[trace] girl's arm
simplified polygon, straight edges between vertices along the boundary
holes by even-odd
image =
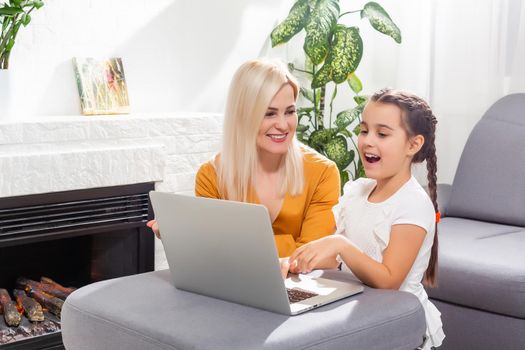
[[[345,237],[340,235],[335,235],[317,240],[297,249],[290,258],[290,264],[292,272],[309,272],[316,268],[324,268],[322,263],[339,255],[345,263],[362,282],[374,288],[399,289],[415,260],[427,232],[419,226],[403,224],[392,226],[389,243],[383,253],[383,262],[378,262],[367,255]]]

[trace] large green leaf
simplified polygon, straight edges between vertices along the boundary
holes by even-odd
[[[358,170],[356,176],[355,175],[354,180],[361,177],[366,177],[366,173],[365,172],[364,167],[361,160],[359,158],[358,165]]]
[[[361,18],[368,18],[373,28],[380,32],[393,38],[397,43],[401,43],[402,39],[400,30],[397,26],[392,20],[388,14],[378,3],[374,2],[370,2],[365,5],[363,10],[361,12]]]
[[[312,79],[311,87],[315,89],[325,85],[331,81],[332,79],[332,68],[330,64],[326,63],[322,67],[317,73],[314,77],[313,81]]]
[[[314,103],[314,96],[313,91],[310,90],[302,87],[300,89],[300,95],[304,97],[309,101],[313,103]]]
[[[350,73],[354,72],[358,66],[362,57],[363,51],[363,43],[357,27],[351,27],[347,28],[338,24],[334,32],[332,47],[330,54],[330,64],[332,68],[332,78],[335,83],[339,84],[347,80]]]
[[[15,42],[14,38],[10,38],[5,47],[6,52],[7,51],[10,51],[13,47],[15,43]]]
[[[359,123],[353,130],[352,133],[353,131],[354,135],[359,136],[360,132],[361,132],[360,125]]]
[[[308,18],[310,12],[310,8],[308,0],[300,0],[295,3],[291,9],[287,18],[276,27],[273,30],[271,34],[272,47],[281,44],[288,42],[291,38],[304,28]]]
[[[337,22],[340,10],[339,7],[339,0],[317,0],[312,10],[307,24],[305,28],[306,32],[306,35],[303,48],[306,53],[314,64],[321,64],[328,54],[330,43],[329,44],[331,32]]]
[[[30,23],[31,19],[31,16],[29,14],[25,13],[24,13],[21,18],[21,21],[24,26],[26,26]]]
[[[355,157],[356,154],[354,150],[353,149],[349,151],[349,155],[352,163],[354,161]]]
[[[17,14],[23,13],[23,10],[20,8],[5,6],[1,8],[0,9],[0,15],[13,16]]]
[[[330,52],[324,64],[312,81],[312,88],[316,88],[327,84],[328,82],[333,81],[338,84],[344,82],[348,77],[358,66],[362,56],[363,50],[363,44],[358,28],[354,27],[347,28],[341,25],[337,25],[333,33],[333,39]]]
[[[362,83],[355,73],[351,73],[349,77],[348,78],[348,83],[351,89],[357,94],[362,91],[363,85],[362,87]]]
[[[43,1],[39,0],[35,1],[33,1],[33,5],[34,5],[36,9],[39,9],[44,6],[44,5]]]
[[[359,105],[365,104],[368,100],[368,98],[364,96],[354,96],[354,98],[353,98],[355,102]]]
[[[356,120],[358,119],[363,109],[358,106],[356,107],[351,109],[345,110],[337,114],[335,123],[338,129],[343,130],[347,128],[350,125]]]
[[[341,193],[342,195],[342,190],[344,186],[349,180],[349,175],[348,171],[344,170],[342,171],[340,171],[340,177],[341,189]]]
[[[347,142],[345,136],[336,136],[328,142],[325,146],[325,152],[328,158],[334,161],[337,165],[340,170],[344,170],[351,163],[353,159],[351,159],[350,153],[347,148]]]
[[[343,130],[338,130],[338,134],[339,134],[343,135],[347,137],[347,139],[349,138],[353,138],[353,135],[349,130],[345,129],[341,129]]]
[[[328,129],[320,129],[313,132],[312,132],[309,138],[309,146],[313,148],[318,151],[322,151],[324,149],[326,144],[331,140],[333,134],[332,130]]]

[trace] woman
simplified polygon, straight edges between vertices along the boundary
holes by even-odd
[[[275,237],[276,246],[280,257],[286,257],[293,253],[297,247],[314,240],[333,233],[336,227],[331,208],[337,203],[339,194],[339,173],[335,164],[318,153],[299,144],[295,136],[298,120],[295,108],[300,86],[283,64],[275,61],[253,60],[245,63],[237,70],[231,82],[225,114],[222,151],[200,167],[196,176],[195,194],[198,196],[262,204],[268,209]],[[158,236],[157,224],[153,222],[149,224]]]

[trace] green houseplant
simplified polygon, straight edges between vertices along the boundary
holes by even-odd
[[[340,171],[342,187],[351,178],[355,179],[364,175],[363,167],[356,154],[356,145],[355,138],[358,134],[362,111],[367,100],[366,96],[360,95],[363,87],[362,83],[355,73],[363,55],[363,42],[357,26],[348,26],[340,23],[340,19],[345,15],[360,14],[361,19],[367,19],[373,28],[401,43],[401,32],[385,10],[378,3],[369,2],[362,9],[340,13],[339,0],[297,0],[292,7],[287,18],[275,27],[271,34],[272,47],[286,43],[304,29],[306,33],[303,45],[305,56],[303,68],[289,63],[290,70],[302,75],[310,82],[310,86],[301,88],[301,95],[307,103],[298,109],[299,124],[297,130],[298,139],[334,161]],[[354,106],[343,110],[334,115],[333,104],[338,92],[338,85],[348,83],[353,93]],[[327,105],[326,94],[330,85],[332,91]]]
[[[21,26],[26,26],[30,23],[31,19],[30,13],[34,10],[39,9],[44,5],[43,1],[35,0],[10,0],[5,2],[0,3],[0,24],[1,28],[0,37],[0,69],[7,69],[9,65],[9,57],[15,42],[16,37]]]

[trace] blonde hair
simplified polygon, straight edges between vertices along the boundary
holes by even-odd
[[[219,192],[226,199],[246,202],[253,201],[253,183],[257,167],[257,153],[256,138],[265,114],[273,98],[284,85],[289,84],[293,89],[296,100],[300,89],[298,83],[282,62],[258,59],[249,61],[241,65],[233,76],[230,86],[225,113],[222,152],[215,165],[217,170]],[[300,194],[303,190],[304,182],[302,153],[295,135],[294,134],[281,166],[281,183],[279,191],[282,196],[288,191],[292,195]]]

